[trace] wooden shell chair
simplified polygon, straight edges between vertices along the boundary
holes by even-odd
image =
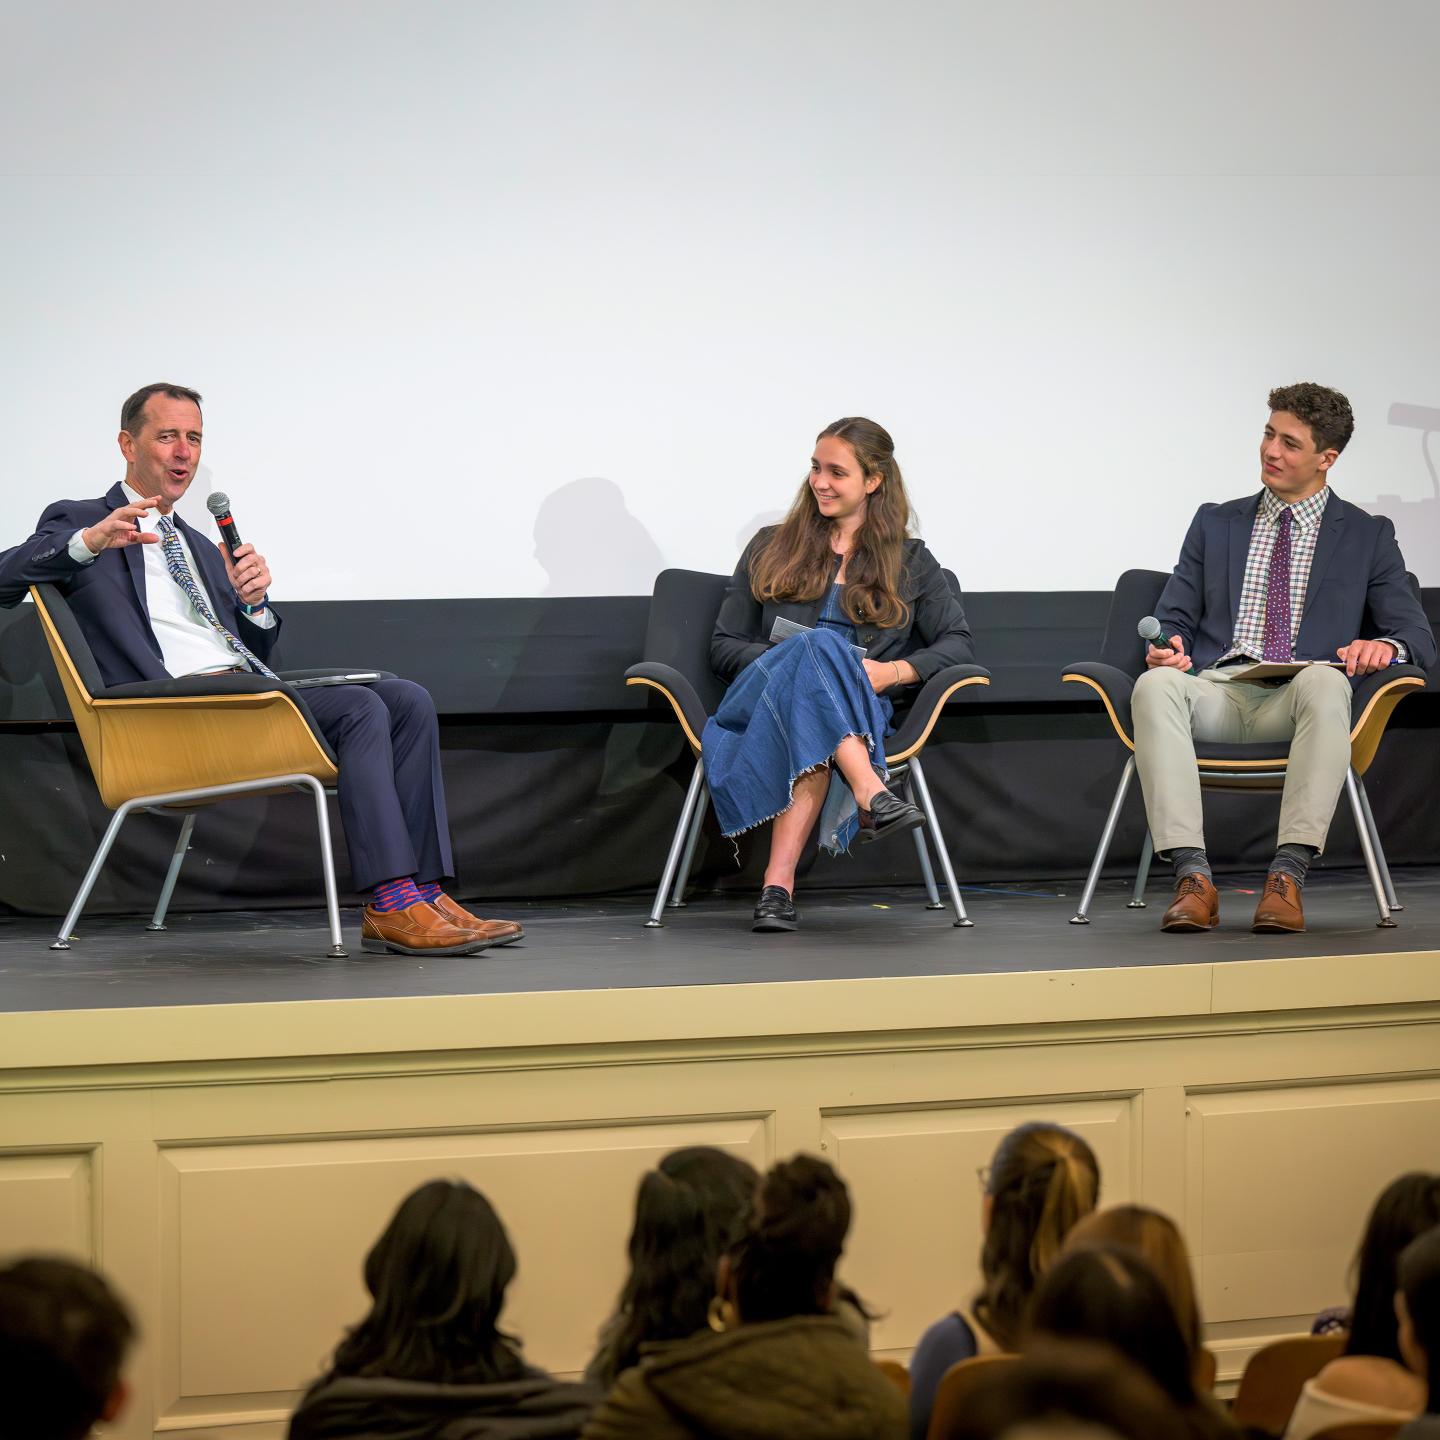
[[[1131,701],[1136,680],[1145,671],[1144,646],[1135,630],[1140,618],[1152,614],[1169,575],[1163,571],[1131,570],[1120,576],[1112,599],[1100,661],[1069,665],[1062,680],[1086,685],[1100,697],[1120,742],[1129,750],[1072,925],[1089,923],[1089,910],[1135,768]],[[1426,686],[1425,670],[1413,665],[1397,665],[1363,678],[1354,688],[1352,704],[1351,761],[1346,788],[1379,913],[1377,927],[1394,927],[1392,912],[1400,910],[1363,782],[1394,707],[1408,694]],[[1289,742],[1231,744],[1197,741],[1196,755],[1202,789],[1280,791],[1285,784]],[[1143,894],[1153,854],[1153,840],[1147,829],[1130,908],[1144,908]]]
[[[725,688],[710,668],[709,649],[715,621],[731,577],[677,569],[663,571],[655,581],[646,635],[644,660],[626,670],[626,686],[647,686],[657,690],[672,707],[695,758],[695,766],[646,927],[659,929],[664,908],[681,908],[709,799],[701,757],[701,738],[707,718],[717,708]],[[966,913],[919,756],[945,704],[964,687],[989,685],[989,672],[977,665],[950,666],[930,678],[921,688],[895,733],[886,739],[886,764],[892,780],[901,779],[906,798],[923,812],[956,912],[955,927],[973,926]],[[930,909],[943,909],[922,827],[913,830]],[[957,598],[960,590],[954,575],[944,572]]]
[[[338,781],[337,761],[298,693],[259,675],[198,676],[106,686],[80,627],[62,593],[53,585],[39,584],[30,591],[103,803],[114,812],[51,950],[69,950],[73,930],[125,819],[135,810],[182,811],[184,819],[149,930],[164,930],[166,912],[187,850],[197,808],[238,794],[309,790],[315,801],[331,940],[330,957],[344,958],[326,794]],[[291,678],[343,672],[290,672]]]
[[[1285,1430],[1305,1383],[1343,1352],[1346,1337],[1340,1334],[1287,1336],[1264,1345],[1251,1356],[1242,1374],[1232,1406],[1232,1417],[1238,1426],[1262,1430],[1278,1435]]]
[[[926,1435],[936,1440],[944,1440],[972,1403],[977,1390],[1019,1357],[1009,1353],[995,1353],[975,1356],[959,1361],[947,1369],[937,1386]]]

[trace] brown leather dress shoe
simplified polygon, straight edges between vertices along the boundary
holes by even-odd
[[[470,931],[456,927],[433,905],[421,901],[402,909],[382,913],[367,904],[363,913],[361,948],[368,952],[390,952],[420,956],[468,955],[485,948],[485,941]]]
[[[1203,931],[1215,928],[1219,921],[1218,894],[1212,882],[1201,874],[1193,873],[1184,876],[1177,882],[1172,902],[1162,918],[1162,930],[1169,932]]]
[[[488,920],[475,916],[463,908],[453,898],[442,892],[432,904],[454,926],[471,932],[482,938],[487,946],[496,947],[512,943],[524,938],[523,928],[519,923],[493,919]]]
[[[1300,889],[1291,875],[1273,871],[1267,875],[1264,887],[1254,915],[1252,930],[1257,933],[1298,933],[1306,930]]]

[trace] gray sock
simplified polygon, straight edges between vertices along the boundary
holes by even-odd
[[[1318,853],[1317,847],[1296,843],[1280,845],[1270,866],[1270,871],[1282,873],[1292,877],[1299,888],[1303,888],[1311,862]]]
[[[1177,880],[1191,874],[1198,874],[1213,883],[1213,878],[1206,851],[1202,848],[1186,847],[1177,847],[1168,853]]]

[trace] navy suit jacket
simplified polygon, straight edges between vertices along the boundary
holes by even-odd
[[[1332,491],[1323,514],[1293,653],[1297,660],[1335,659],[1337,649],[1359,638],[1391,638],[1405,643],[1411,663],[1429,669],[1436,661],[1436,640],[1407,575],[1391,521],[1348,504]],[[1180,634],[1198,672],[1211,666],[1231,647],[1240,606],[1242,585],[1260,494],[1242,499],[1200,506],[1185,538],[1178,562],[1157,603],[1156,615],[1166,636]]]
[[[64,591],[107,685],[169,678],[145,603],[144,555],[140,545],[106,549],[91,564],[78,564],[69,554],[69,540],[77,529],[92,527],[129,501],[118,481],[102,499],[58,501],[45,509],[32,537],[0,555],[0,606],[11,607],[23,599],[30,584],[53,583]],[[184,537],[217,618],[264,661],[275,646],[280,626],[259,627],[243,615],[216,545],[173,512],[171,517]]]

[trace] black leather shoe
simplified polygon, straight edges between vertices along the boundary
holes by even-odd
[[[923,824],[923,813],[915,806],[884,789],[873,798],[869,810],[861,808],[859,812],[861,827],[856,836],[857,843],[868,843],[889,834],[910,830]]]
[[[798,916],[791,894],[781,886],[765,886],[753,913],[754,922],[752,929],[757,932],[789,932],[798,929]]]

